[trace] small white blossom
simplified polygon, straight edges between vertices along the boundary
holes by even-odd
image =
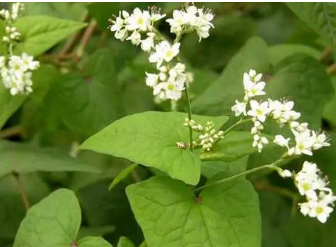
[[[126,29],[130,31],[138,30],[142,31],[146,31],[150,29],[149,28],[151,24],[151,17],[149,12],[147,11],[142,11],[138,8],[134,8],[133,12],[129,17],[125,19]]]
[[[316,150],[321,148],[324,147],[330,146],[330,143],[327,142],[328,140],[327,136],[323,133],[319,134],[314,131],[312,131],[312,138],[314,141],[313,145],[312,146],[313,149]]]
[[[264,122],[269,111],[268,107],[268,103],[267,101],[263,102],[260,103],[254,100],[251,100],[250,103],[251,110],[248,111],[247,114],[248,115],[253,117],[257,119],[261,122]]]
[[[147,38],[141,41],[141,49],[144,51],[149,52],[153,47],[154,49],[154,41],[155,33],[150,32],[148,33],[147,34]]]
[[[182,35],[182,34],[187,32],[196,31],[199,37],[199,42],[202,39],[209,37],[209,33],[210,29],[214,27],[211,22],[213,18],[213,14],[207,10],[205,13],[203,9],[198,9],[194,6],[188,6],[183,10],[174,10],[173,14],[173,18],[168,19],[166,20],[170,25],[171,28],[170,31],[178,36]]]
[[[132,34],[125,40],[131,40],[132,44],[135,45],[139,45],[141,42],[141,37],[140,33],[136,30],[132,32]]]
[[[235,114],[235,116],[239,116],[243,114],[245,117],[246,115],[246,103],[244,102],[240,102],[237,100],[235,100],[235,105],[233,105],[231,109]]]
[[[288,144],[290,140],[290,138],[286,138],[281,135],[276,135],[274,140],[273,142],[278,145],[282,147],[288,147]]]
[[[147,73],[146,71],[146,85],[150,87],[153,87],[157,85],[159,77],[157,74]]]
[[[161,42],[155,46],[155,52],[152,53],[149,58],[149,62],[153,63],[157,63],[157,67],[160,67],[163,61],[169,62],[175,57],[176,57],[179,52],[180,43],[176,43],[171,46],[168,41],[163,41]]]

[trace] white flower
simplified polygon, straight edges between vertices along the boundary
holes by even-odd
[[[262,74],[261,73],[257,74],[256,70],[250,69],[248,73],[244,73],[243,78],[243,82],[244,84],[248,82],[251,82],[256,83],[260,81],[262,77]]]
[[[256,134],[255,134],[253,138],[254,140],[252,144],[253,147],[257,147],[259,153],[260,152],[261,152],[263,148],[264,144],[268,144],[269,143],[267,138],[265,137],[261,137],[260,135]]]
[[[125,20],[127,30],[132,31],[136,30],[145,31],[149,30],[149,27],[151,23],[151,17],[148,11],[142,11],[138,8],[136,8],[132,11],[134,12]]]
[[[123,41],[128,37],[128,33],[126,29],[123,29],[116,31],[114,37],[115,35],[115,38],[120,40]]]
[[[182,96],[182,92],[184,89],[184,88],[183,84],[178,83],[174,82],[166,82],[168,83],[164,83],[164,88],[166,91],[166,98],[168,99],[177,100],[181,98]]]
[[[132,44],[135,45],[139,45],[141,42],[141,36],[139,32],[135,30],[136,31],[133,31],[131,35],[127,38],[127,40],[131,40]]]
[[[176,43],[171,46],[168,41],[163,41],[158,44],[157,44],[155,48],[155,52],[150,55],[149,60],[152,63],[157,63],[157,67],[160,67],[163,61],[170,62],[179,52],[180,43]]]
[[[284,147],[288,147],[288,144],[290,140],[290,138],[285,138],[281,135],[276,135],[274,140],[273,142],[278,145]]]
[[[235,114],[235,116],[240,116],[242,114],[246,116],[246,103],[244,102],[239,102],[237,99],[235,102],[235,106],[234,104],[231,109]]]
[[[157,74],[147,73],[146,71],[146,85],[151,87],[155,87],[153,86],[157,85],[159,76]]]
[[[319,149],[323,147],[330,146],[330,143],[326,142],[329,140],[327,140],[327,136],[323,133],[319,134],[314,131],[312,131],[312,138],[314,141],[312,148],[315,150]]]
[[[333,210],[334,209],[327,204],[323,202],[323,200],[321,201],[310,201],[309,204],[310,207],[309,216],[314,218],[316,217],[321,223],[325,223]]]
[[[141,41],[141,48],[142,50],[147,52],[151,50],[154,46],[154,41],[155,33],[152,33],[151,32],[147,33],[148,37],[145,39]]]
[[[120,17],[121,13],[122,12],[119,12],[119,16],[117,17],[116,17],[115,21],[111,21],[113,22],[113,25],[111,25],[110,29],[112,32],[119,31],[124,28],[124,20]]]
[[[1,76],[3,85],[10,90],[11,95],[23,94],[27,94],[32,92],[32,75],[31,71],[37,69],[39,66],[39,62],[32,60],[34,58],[24,53],[20,56],[10,56],[8,60],[9,60],[7,65],[2,58]]]
[[[290,149],[288,152],[289,155],[299,155],[304,154],[312,156],[312,152],[311,150],[314,143],[314,139],[311,137],[310,132],[310,131],[299,132],[293,131],[295,137],[295,141],[296,143],[295,147],[291,148]]]
[[[268,103],[267,101],[260,103],[254,100],[251,100],[250,103],[251,111],[250,109],[247,113],[247,115],[257,118],[260,122],[264,122],[269,111],[268,107]]]
[[[199,42],[203,38],[209,37],[209,30],[214,27],[212,23],[213,15],[209,11],[203,12],[203,9],[198,9],[194,6],[187,6],[185,11],[181,10],[174,10],[173,14],[173,18],[165,20],[170,24],[171,28],[170,31],[176,35],[180,35],[185,32],[196,31],[199,37]]]

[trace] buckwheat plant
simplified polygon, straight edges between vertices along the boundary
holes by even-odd
[[[32,92],[32,71],[37,69],[39,66],[39,62],[34,60],[34,58],[23,52],[20,56],[12,54],[17,42],[19,42],[21,34],[14,25],[20,13],[24,9],[24,5],[21,3],[13,3],[9,11],[4,9],[0,10],[0,17],[4,19],[5,23],[5,30],[6,34],[2,38],[2,42],[6,43],[7,51],[7,56],[0,56],[0,70],[2,82],[5,87],[9,89],[12,95],[23,94],[28,94]]]
[[[307,202],[299,204],[300,210],[303,215],[317,218],[320,222],[325,223],[330,214],[333,210],[334,203],[336,199],[331,189],[327,187],[328,183],[327,177],[323,177],[316,164],[305,161],[301,171],[296,174],[288,170],[284,170],[274,165],[287,157],[305,155],[312,156],[314,151],[330,145],[326,134],[321,131],[314,131],[308,128],[308,124],[299,122],[301,114],[293,110],[294,106],[294,102],[285,100],[273,100],[269,98],[263,101],[256,100],[256,97],[266,95],[264,91],[266,83],[262,80],[262,74],[258,73],[251,68],[243,77],[243,82],[245,94],[243,101],[236,100],[232,110],[236,116],[242,116],[238,123],[239,124],[246,121],[252,121],[253,125],[251,129],[251,134],[254,140],[252,145],[257,148],[260,153],[265,145],[270,141],[265,137],[261,135],[264,128],[263,124],[268,119],[278,124],[280,128],[285,126],[290,129],[293,135],[292,137],[285,137],[282,135],[274,135],[273,143],[287,149],[280,160],[266,167],[277,170],[281,177],[292,177],[301,195],[306,197]]]

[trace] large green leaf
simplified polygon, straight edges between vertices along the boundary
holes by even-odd
[[[102,238],[100,237],[85,237],[79,241],[79,247],[112,247],[112,245]]]
[[[291,10],[302,20],[309,26],[317,32],[320,36],[334,45],[336,45],[336,5],[333,3],[314,2],[308,3],[296,3],[286,3]]]
[[[51,48],[59,42],[75,32],[86,26],[83,23],[70,20],[60,19],[52,17],[46,16],[26,16],[18,19],[15,23],[15,25],[21,34],[21,41],[15,48],[15,53],[20,53],[25,52],[33,56],[37,56],[44,53],[46,51]]]
[[[39,171],[70,171],[91,172],[98,173],[101,171],[99,169],[93,166],[84,163],[72,158],[68,154],[55,149],[46,149],[36,148],[29,146],[21,144],[17,144],[3,141],[4,142],[0,142],[0,177],[10,174],[14,171],[21,173],[29,173]]]
[[[81,148],[125,158],[137,163],[147,166],[154,167],[166,173],[172,177],[193,185],[197,184],[200,178],[201,168],[200,159],[188,149],[181,149],[177,147],[176,143],[181,141],[189,143],[189,129],[183,126],[184,120],[188,115],[184,113],[174,112],[165,113],[161,112],[146,112],[127,116],[115,122],[88,139],[82,144]],[[204,125],[208,121],[213,121],[218,129],[227,121],[228,117],[211,117],[194,115],[192,119]]]
[[[78,20],[82,17],[86,10],[86,7],[87,3],[79,2],[26,2],[25,4],[25,8],[23,14],[26,15],[46,15],[60,18],[65,19],[69,19]]]
[[[46,247],[44,246],[53,247],[70,246],[70,244],[76,241],[77,235],[81,222],[81,213],[80,206],[75,195],[72,191],[64,189],[59,189],[30,209],[21,224],[15,239],[14,247]]]
[[[74,72],[62,76],[58,79],[48,95],[49,97],[47,105],[52,108],[46,107],[46,114],[53,114],[56,112],[62,119],[64,123],[71,131],[88,136],[97,132],[121,116],[121,109],[119,89],[117,81],[114,63],[111,59],[112,55],[110,51],[106,49],[100,49],[91,56],[86,66],[85,73],[78,73]]]
[[[267,45],[261,38],[250,38],[236,55],[232,59],[226,67],[220,77],[205,90],[203,94],[198,97],[193,103],[193,110],[198,113],[216,115],[221,114],[232,115],[231,108],[236,99],[240,100],[244,97],[243,80],[243,73],[246,72],[250,69],[254,69],[260,72],[267,72],[269,67],[268,60]]]
[[[197,199],[191,189],[186,185],[179,181],[173,180],[168,177],[155,177],[143,182],[129,186],[126,191],[133,211],[138,222],[143,230],[148,247],[154,247],[159,246],[172,247],[179,246],[184,247],[191,246],[214,247],[260,247],[261,243],[261,224],[258,201],[257,195],[249,182],[244,179],[239,179],[223,184],[207,188],[200,195]]]
[[[271,80],[267,84],[265,89],[267,96],[273,99],[279,99],[284,98],[295,101],[294,109],[302,113],[300,121],[304,122],[308,122],[311,128],[319,128],[321,123],[323,110],[328,101],[331,99],[334,93],[330,79],[327,75],[324,67],[315,59],[310,56],[303,54],[295,54],[281,61],[275,68],[275,74]]]
[[[274,65],[275,65],[282,60],[296,53],[303,53],[307,55],[311,56],[317,59],[321,54],[321,52],[309,46],[298,44],[278,44],[280,45],[276,45],[269,47],[268,51],[270,63]]]
[[[236,160],[244,156],[248,155],[257,151],[257,149],[252,147],[253,138],[250,132],[238,132],[232,131],[225,136],[224,139],[215,144],[213,149],[209,152],[201,152],[200,158],[205,161],[214,160],[219,160],[228,162]]]
[[[25,95],[16,95],[14,96],[10,94],[9,89],[5,88],[1,80],[0,81],[0,129],[11,116],[23,103],[25,100],[27,96]]]
[[[217,161],[203,161],[202,164],[202,173],[206,178],[210,178],[220,173],[227,172],[225,173],[235,174],[240,173],[245,171],[247,166],[248,156],[245,156],[241,158],[231,162]]]

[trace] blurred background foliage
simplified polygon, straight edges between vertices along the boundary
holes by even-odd
[[[215,13],[214,26],[210,37],[199,43],[196,35],[189,35],[182,40],[181,50],[183,58],[194,75],[195,80],[191,86],[194,113],[210,115],[232,115],[230,109],[234,100],[242,97],[242,74],[250,68],[254,68],[266,75],[267,90],[270,96],[279,98],[284,97],[296,100],[296,110],[302,111],[302,118],[314,128],[322,128],[330,134],[333,146],[318,152],[312,158],[330,178],[332,187],[336,192],[336,98],[334,93],[336,86],[333,65],[336,61],[336,53],[328,43],[302,21],[284,3],[196,3],[211,9]],[[117,41],[108,29],[108,19],[120,10],[130,10],[135,7],[146,8],[154,3],[37,3],[25,3],[26,9],[23,15],[44,15],[89,23],[86,27],[60,42],[38,58],[44,65],[34,74],[34,92],[15,112],[2,128],[0,138],[19,143],[24,148],[58,149],[68,154],[74,143],[79,143],[117,119],[129,114],[151,110],[170,111],[169,103],[155,104],[151,91],[144,83],[144,72],[153,70],[139,49],[126,42]],[[101,235],[113,244],[117,243],[120,236],[126,236],[137,244],[142,243],[143,237],[130,209],[124,190],[127,185],[148,178],[154,172],[140,166],[111,191],[107,189],[112,180],[121,170],[130,165],[128,161],[91,152],[84,151],[79,153],[76,161],[91,165],[102,170],[102,174],[71,171],[50,172],[46,169],[21,175],[21,179],[29,198],[30,204],[36,203],[57,188],[66,187],[75,191],[81,204],[83,215],[82,235]],[[279,179],[276,174],[257,174],[250,177],[259,194],[263,228],[263,247],[334,247],[336,240],[336,214],[323,226],[313,219],[302,217],[297,211],[298,194],[290,181]],[[2,167],[9,167],[9,171],[21,166],[13,157],[20,155],[14,146],[9,147],[4,144],[0,149],[0,244],[4,247],[11,246],[20,222],[25,214],[20,195],[12,175],[8,172],[1,173]],[[270,149],[262,154],[254,154],[234,162],[205,162],[203,175],[210,176],[228,168],[235,171],[264,164],[280,154],[278,149]],[[168,16],[175,9],[180,7],[182,3],[156,3]],[[295,160],[285,165],[298,170],[303,160]],[[169,36],[169,26],[162,21],[158,29]],[[178,103],[178,110],[185,111],[185,102]],[[8,157],[8,149],[12,150],[12,156]],[[24,163],[32,157],[24,156]],[[49,163],[50,159],[39,161]],[[37,158],[40,153],[32,153]],[[272,125],[268,131],[272,133]]]

